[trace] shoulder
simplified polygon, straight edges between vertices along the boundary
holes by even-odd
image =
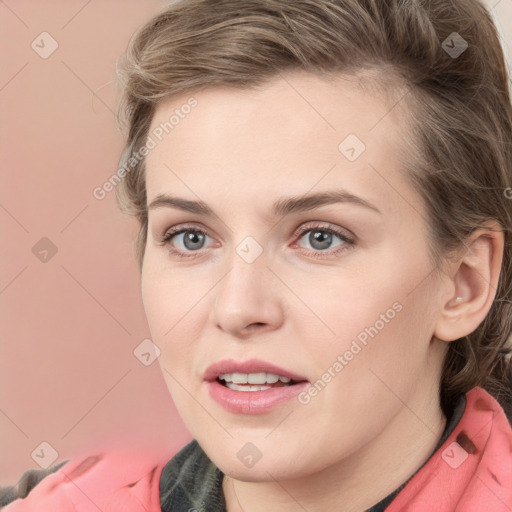
[[[389,512],[405,510],[422,510],[433,500],[443,510],[491,510],[495,512],[508,512],[512,503],[512,428],[500,404],[483,388],[477,387],[466,393],[466,406],[461,418],[449,436],[435,453],[399,494],[389,508]]]
[[[89,511],[106,510],[112,511],[121,510],[152,512],[160,512],[159,501],[159,480],[161,472],[169,456],[156,455],[137,449],[117,449],[108,451],[99,451],[82,454],[52,466],[45,470],[27,470],[21,477],[17,485],[2,489],[3,505],[7,504],[2,510],[6,512],[22,512],[36,510],[51,510],[55,512]]]
[[[11,502],[17,499],[24,499],[38,483],[44,478],[64,466],[70,460],[68,459],[54,464],[47,468],[41,468],[37,469],[33,468],[26,470],[21,476],[16,484],[5,486],[0,486],[0,507],[4,507]]]

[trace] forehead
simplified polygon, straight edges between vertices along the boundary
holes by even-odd
[[[191,198],[221,196],[235,191],[241,196],[264,198],[282,192],[301,194],[315,187],[322,188],[342,185],[358,193],[383,194],[391,200],[392,192],[382,179],[382,173],[399,187],[406,186],[401,173],[406,134],[405,107],[374,87],[363,87],[356,77],[321,77],[299,71],[281,75],[258,88],[244,89],[216,87],[170,99],[162,103],[156,110],[149,133],[156,143],[147,156],[146,174],[148,202],[158,194],[172,191]],[[195,104],[194,108],[184,107],[188,104]]]

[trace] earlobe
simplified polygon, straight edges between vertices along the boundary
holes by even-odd
[[[497,222],[489,222],[474,232],[464,247],[462,255],[450,265],[451,270],[450,297],[442,303],[439,317],[434,335],[437,339],[448,342],[456,340],[469,334],[475,330],[485,318],[491,307],[496,294],[504,250],[504,236],[502,230]]]

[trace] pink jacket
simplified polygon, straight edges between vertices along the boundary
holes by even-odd
[[[475,388],[467,393],[467,405],[461,420],[444,444],[415,475],[387,508],[387,512],[488,512],[512,512],[512,429],[499,403],[482,388]],[[25,499],[18,499],[4,508],[4,512],[50,511],[55,512],[122,512],[161,512],[159,496],[159,480],[163,468],[170,457],[168,453],[160,460],[132,454],[110,453],[71,460],[56,472],[44,478]]]

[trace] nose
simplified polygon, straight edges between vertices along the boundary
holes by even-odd
[[[267,266],[267,262],[263,255],[251,264],[245,261],[235,253],[232,262],[231,268],[214,289],[215,297],[214,304],[210,311],[209,319],[217,328],[237,338],[244,339],[256,332],[265,332],[279,328],[283,321],[283,306],[280,295],[279,281]]]

